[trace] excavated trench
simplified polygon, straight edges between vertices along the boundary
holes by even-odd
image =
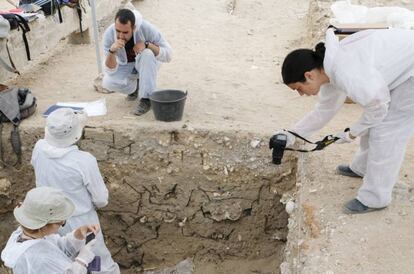
[[[156,131],[147,129],[118,131],[99,128],[86,128],[85,137],[80,143],[80,147],[96,156],[110,194],[110,204],[99,212],[106,240],[115,260],[120,264],[124,273],[152,273],[173,266],[188,258],[196,273],[279,273],[279,265],[283,260],[283,250],[286,243],[288,216],[281,201],[282,195],[293,188],[295,183],[297,159],[289,154],[285,155],[284,164],[278,167],[270,163],[270,154],[266,139],[245,132],[214,132],[194,129],[185,126],[177,130]],[[0,204],[1,221],[0,230],[0,240],[2,247],[15,226],[11,209],[22,199],[27,190],[34,186],[34,175],[30,163],[31,148],[42,135],[41,129],[23,131],[24,152],[23,163],[19,168],[5,168],[1,169]],[[12,158],[12,154],[7,152],[5,158]]]

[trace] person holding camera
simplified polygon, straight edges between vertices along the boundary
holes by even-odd
[[[104,75],[102,85],[105,89],[126,94],[128,100],[135,100],[139,94],[140,100],[134,112],[135,115],[142,115],[149,111],[151,106],[149,96],[155,91],[157,74],[161,63],[171,61],[172,50],[170,45],[157,28],[142,18],[142,15],[136,10],[124,9],[120,9],[115,16],[115,23],[108,27],[104,33],[103,46],[105,54],[104,71]]]
[[[306,138],[320,129],[331,120],[344,103],[347,97],[363,107],[363,113],[359,120],[343,132],[335,136],[340,139],[335,142],[341,144],[353,142],[359,136],[360,146],[350,165],[339,165],[337,169],[339,174],[352,177],[363,177],[363,182],[356,197],[345,204],[345,212],[350,213],[364,213],[385,208],[390,204],[392,191],[397,180],[407,144],[414,133],[414,31],[397,29],[377,30],[369,30],[358,32],[339,41],[333,30],[329,29],[326,34],[325,43],[319,43],[314,50],[306,49],[297,49],[288,54],[283,63],[282,70],[283,81],[287,86],[301,95],[313,96],[318,95],[319,101],[315,108],[296,124],[291,131]],[[286,146],[291,146],[295,141],[295,136],[288,132],[283,132],[287,137]]]
[[[82,136],[87,117],[85,113],[81,111],[76,111],[70,108],[61,108],[54,111],[47,117],[45,131],[45,137],[37,142],[33,150],[31,162],[35,172],[36,182],[36,186],[47,186],[62,190],[75,204],[75,211],[72,217],[67,220],[66,225],[59,230],[59,234],[64,235],[76,228],[89,223],[95,223],[99,224],[99,218],[95,209],[105,207],[108,203],[108,191],[102,177],[95,157],[87,152],[79,150],[77,144]],[[105,244],[103,234],[99,233],[96,237],[97,241],[93,251],[101,258],[101,271],[97,273],[120,274],[119,266],[113,260],[110,253]]]
[[[14,274],[37,274],[41,273],[56,274],[86,274],[88,264],[94,259],[95,255],[92,248],[97,240],[93,240],[85,245],[85,238],[88,233],[98,234],[100,229],[99,225],[85,225],[78,228],[65,236],[60,236],[56,234],[59,228],[65,225],[66,220],[74,213],[75,209],[73,202],[60,191],[49,187],[39,187],[31,190],[27,193],[23,202],[14,209],[14,214],[16,221],[21,225],[13,232],[1,254],[1,258],[4,262],[6,266],[12,269]]]

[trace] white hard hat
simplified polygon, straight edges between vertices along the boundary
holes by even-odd
[[[85,124],[87,116],[83,111],[74,110],[70,108],[61,108],[52,112],[47,118],[45,130],[45,139],[50,145],[61,148],[64,148],[74,144],[81,138],[82,134],[83,128]]]
[[[26,228],[31,229],[39,229],[50,223],[55,223],[67,220],[73,213],[75,209],[75,205],[70,199],[66,197],[62,191],[49,187],[39,187],[31,190],[27,193],[23,203],[14,209],[14,215],[18,223],[19,223]]]

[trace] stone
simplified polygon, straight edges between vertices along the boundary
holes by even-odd
[[[261,140],[257,138],[256,138],[252,140],[251,139],[250,145],[252,148],[256,148],[260,147]]]
[[[11,189],[11,184],[9,180],[5,178],[1,179],[0,180],[0,194],[9,195],[10,187]]]
[[[113,136],[114,144],[115,148],[124,148],[129,146],[134,143],[134,141],[130,139],[130,138],[126,136],[121,134],[121,133],[115,131]]]
[[[289,215],[292,214],[296,206],[294,202],[290,200],[290,201],[287,202],[285,208],[286,211]]]
[[[106,130],[102,128],[95,128],[85,127],[85,134],[84,132],[85,139],[90,139],[95,141],[99,141],[112,145],[114,142],[114,134],[112,130]]]
[[[213,200],[203,205],[203,212],[207,212],[210,213],[211,219],[212,219],[218,222],[226,220],[230,220],[234,221],[240,219],[241,215],[242,215],[243,209],[241,203],[241,201],[233,200],[219,200],[217,201]]]

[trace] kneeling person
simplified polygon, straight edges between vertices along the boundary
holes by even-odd
[[[86,120],[86,115],[82,112],[75,111],[69,108],[61,108],[53,112],[48,116],[45,129],[45,138],[38,141],[34,148],[31,162],[34,168],[37,187],[43,186],[47,186],[62,190],[75,204],[75,211],[72,217],[68,219],[66,225],[60,229],[59,234],[64,235],[77,228],[83,225],[91,223],[99,224],[99,219],[95,208],[100,208],[106,206],[108,202],[108,191],[99,170],[96,158],[88,152],[80,151],[76,144],[80,139],[82,135],[84,124]],[[101,273],[115,274],[120,273],[118,265],[112,260],[111,255],[104,242],[102,232],[96,236],[97,241],[94,251],[101,259]]]
[[[37,274],[41,273],[56,274],[72,273],[87,274],[87,265],[96,257],[91,248],[97,240],[93,240],[85,245],[86,233],[94,233],[99,235],[99,225],[88,225],[82,226],[63,237],[56,235],[59,228],[65,225],[65,221],[72,215],[75,209],[73,202],[64,195],[61,191],[48,187],[41,187],[30,190],[27,194],[23,203],[14,209],[14,214],[15,218],[20,225],[17,230],[13,232],[8,241],[6,246],[2,252],[1,257],[7,267],[13,269],[13,274]]]

